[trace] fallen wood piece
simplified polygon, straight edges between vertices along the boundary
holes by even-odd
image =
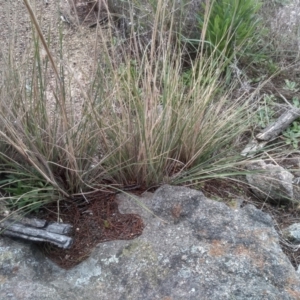
[[[300,109],[293,107],[292,109],[287,111],[280,116],[277,120],[277,121],[273,123],[267,127],[260,133],[256,135],[256,138],[249,142],[241,153],[242,156],[248,157],[252,157],[267,144],[267,142],[272,140],[274,139],[283,131],[296,119],[300,117]]]
[[[71,247],[73,240],[71,237],[64,235],[66,234],[70,234],[72,229],[71,225],[67,224],[52,222],[51,223],[44,220],[23,218],[23,219],[17,221],[15,220],[5,220],[0,223],[1,235],[7,236],[16,237],[32,241],[37,241],[53,243],[59,247],[66,249]]]
[[[47,229],[48,232],[57,233],[57,234],[66,235],[70,234],[72,230],[72,226],[68,224],[58,223],[55,222],[48,224]]]
[[[27,225],[31,227],[39,228],[43,228],[46,227],[47,223],[47,221],[46,220],[42,220],[34,218],[31,219],[29,218],[24,217],[19,220],[10,220],[12,221],[7,220],[7,224],[14,223],[17,221],[23,224],[23,225]],[[0,225],[1,227],[1,223]]]
[[[260,133],[256,135],[256,138],[260,141],[269,141],[275,138],[282,132],[296,119],[300,117],[300,109],[296,108],[292,108],[292,109],[287,111],[280,116],[275,123],[272,124],[267,127]]]

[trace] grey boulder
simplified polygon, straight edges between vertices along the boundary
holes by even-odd
[[[249,165],[247,169],[253,172],[248,174],[247,173],[246,178],[253,191],[259,199],[266,200],[271,199],[279,202],[282,201],[291,201],[295,200],[300,201],[295,190],[297,186],[294,186],[294,175],[282,167],[278,165],[268,164],[263,161],[259,161]]]
[[[294,244],[300,244],[300,223],[294,223],[283,230],[282,233],[283,237],[290,242]]]
[[[299,276],[279,246],[279,241],[270,216],[250,205],[234,210],[222,203],[207,199],[201,192],[187,188],[164,185],[153,194],[146,194],[142,197],[119,196],[119,208],[122,213],[137,213],[142,216],[145,226],[143,234],[135,240],[115,241],[99,244],[88,259],[69,271],[61,269],[45,258],[30,244],[26,244],[4,238],[0,240],[0,299],[40,300],[93,299],[123,300],[128,299],[192,300],[247,299],[300,299],[300,281]],[[145,208],[149,208],[154,214],[149,213]]]

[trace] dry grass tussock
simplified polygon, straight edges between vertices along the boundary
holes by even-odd
[[[219,43],[209,48],[204,38],[207,30],[213,30],[213,26],[209,26],[209,9],[206,10],[199,39],[192,42],[197,51],[191,52],[191,41],[179,42],[180,34],[167,30],[164,21],[167,17],[171,29],[173,22],[168,7],[158,0],[154,13],[151,31],[141,34],[137,31],[124,34],[114,15],[105,10],[105,24],[88,27],[103,19],[93,7],[81,0],[60,10],[52,0],[46,7],[42,0],[36,3],[25,0],[27,11],[21,0],[9,4],[0,2],[3,23],[0,42],[0,190],[1,196],[0,215],[4,212],[18,213],[39,212],[40,207],[50,202],[56,203],[59,211],[61,200],[86,199],[94,193],[122,190],[126,186],[139,186],[141,191],[164,183],[183,184],[220,192],[220,178],[231,178],[244,173],[243,165],[248,163],[238,154],[252,134],[257,122],[263,92],[268,92],[268,86],[273,86],[289,74],[289,81],[296,81],[299,67],[299,37],[294,24],[289,23],[286,28],[288,39],[282,38],[282,26],[278,23],[281,19],[272,16],[279,11],[274,0],[265,1],[263,8],[265,23],[270,34],[258,36],[253,47],[255,51],[242,57],[242,68],[237,58],[245,44],[250,45],[252,40],[240,43],[238,51],[234,48],[227,50],[235,33],[226,31]],[[268,158],[285,150],[282,146],[272,145],[257,155]],[[224,194],[239,186],[231,181],[219,197],[226,198]],[[61,15],[69,18],[69,23],[60,19]],[[234,58],[233,62],[225,55],[229,53]],[[246,195],[244,189],[235,193]],[[268,102],[264,113],[268,112]]]
[[[255,113],[252,102],[258,90],[232,98],[232,92],[237,84],[233,78],[229,85],[224,83],[224,57],[206,56],[203,44],[199,44],[200,51],[193,60],[186,56],[186,45],[174,42],[174,34],[167,33],[162,20],[167,8],[158,0],[151,36],[148,43],[134,32],[126,39],[116,33],[109,17],[108,26],[91,29],[60,23],[47,32],[37,12],[24,0],[31,20],[32,37],[29,48],[22,57],[14,51],[13,42],[3,51],[5,67],[1,77],[0,90],[1,103],[0,143],[1,185],[5,201],[19,210],[33,210],[47,202],[67,198],[97,190],[103,190],[135,184],[147,188],[164,183],[193,183],[202,179],[235,174],[241,167],[241,159],[238,155],[240,137],[249,127]],[[86,61],[74,61],[71,47],[66,46],[74,31],[83,39],[88,32],[94,42],[88,46],[93,50]],[[189,70],[188,77],[185,71],[188,65]],[[13,59],[16,54],[19,60]]]

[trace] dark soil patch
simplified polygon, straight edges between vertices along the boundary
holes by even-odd
[[[39,213],[39,218],[45,219],[49,221],[55,221],[59,220],[65,223],[71,224],[73,228],[72,236],[74,241],[72,247],[65,250],[48,243],[41,243],[42,252],[49,258],[61,267],[66,269],[70,269],[84,260],[89,256],[97,244],[113,240],[127,240],[132,239],[138,236],[142,233],[144,226],[142,219],[138,215],[132,214],[121,214],[115,201],[116,193],[109,194],[107,193],[97,193],[95,194],[78,197],[73,200],[64,200],[59,203],[59,214],[58,216],[56,203],[49,205],[43,209],[43,213]]]
[[[207,197],[211,199],[220,201],[224,202],[230,206],[233,200],[243,199],[244,201],[251,198],[252,194],[249,189],[249,186],[242,181],[235,181],[227,179],[212,179],[204,182],[200,189],[205,195]]]

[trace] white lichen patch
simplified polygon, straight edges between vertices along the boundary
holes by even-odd
[[[109,265],[113,263],[117,263],[119,262],[119,258],[118,258],[114,255],[106,259],[101,259],[101,263],[102,261],[105,265]]]
[[[93,258],[90,258],[90,259],[77,266],[70,271],[65,274],[67,274],[67,278],[70,284],[77,286],[80,286],[89,284],[92,278],[95,277],[100,277],[102,274],[102,269],[97,260]]]

